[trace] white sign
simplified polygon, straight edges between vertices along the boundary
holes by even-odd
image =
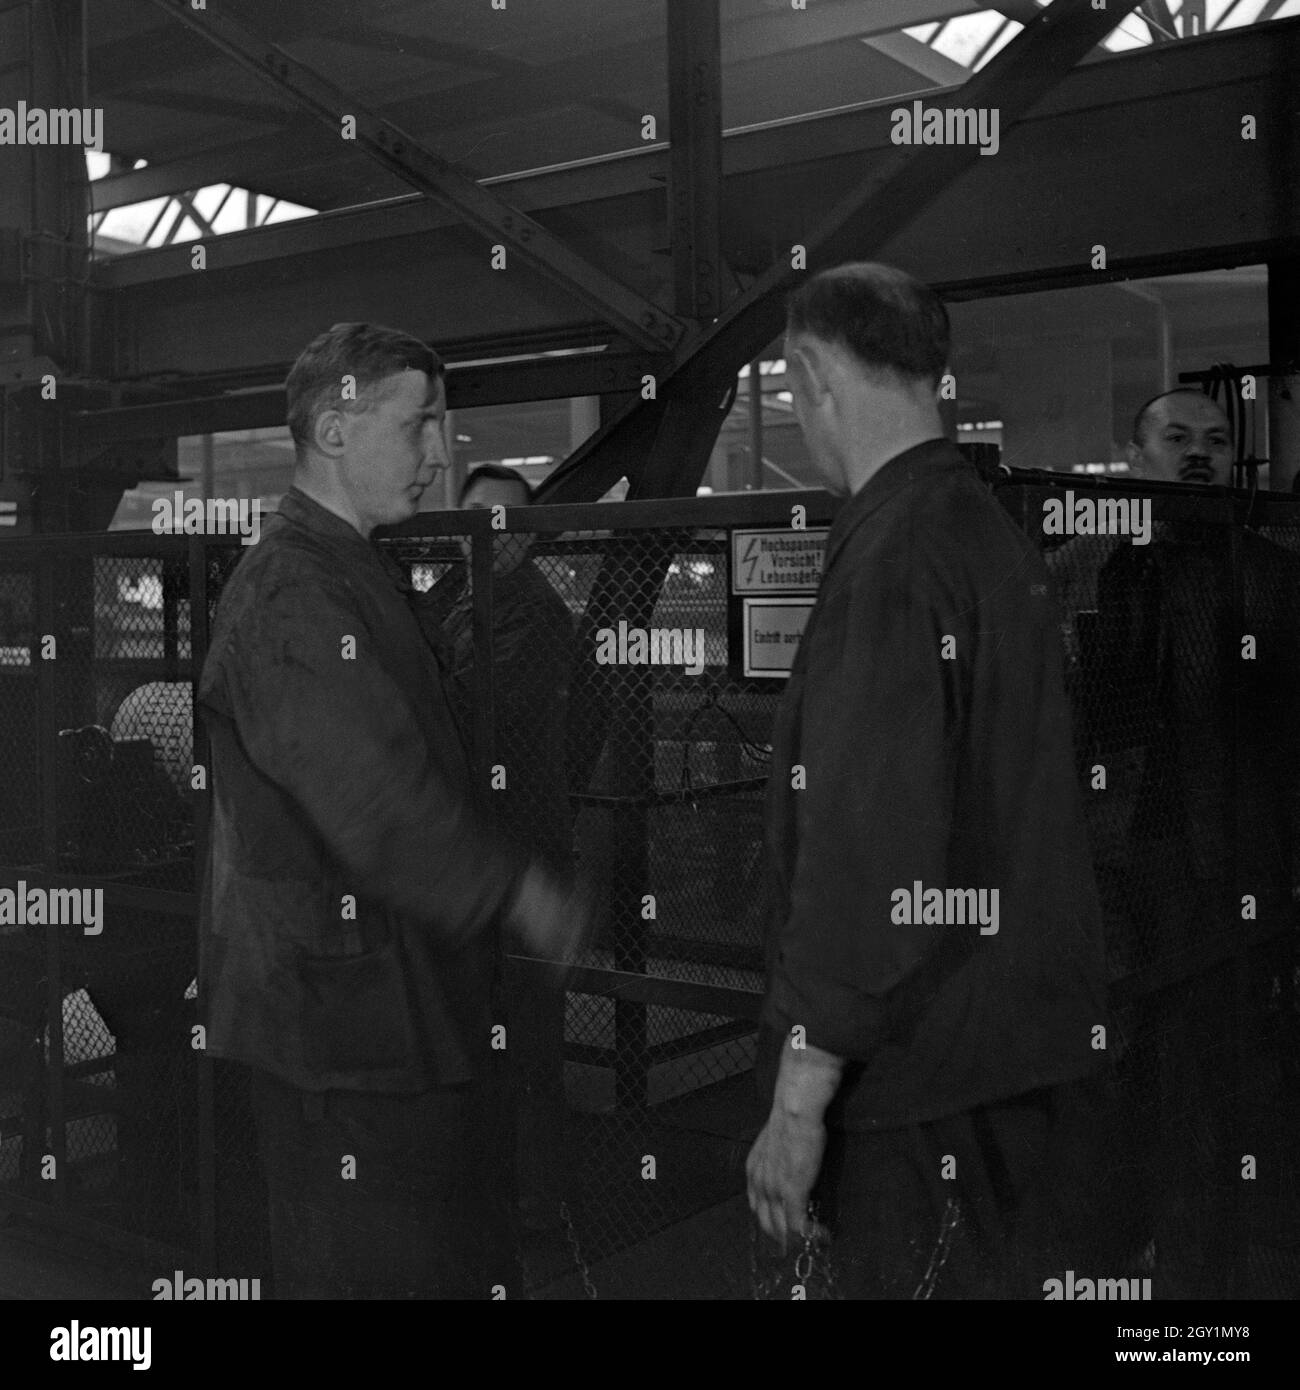
[[[733,594],[780,593],[815,593],[820,583],[828,528],[796,530],[787,527],[769,530],[734,530],[731,537],[731,574]]]
[[[743,643],[743,676],[748,677],[786,677],[790,673],[799,642],[814,604],[812,599],[795,598],[747,599],[742,601]]]

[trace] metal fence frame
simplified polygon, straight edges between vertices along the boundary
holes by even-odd
[[[35,574],[35,633],[62,633],[59,574],[70,560],[107,556],[156,558],[164,561],[163,658],[138,664],[159,679],[188,680],[195,691],[209,635],[209,563],[216,552],[238,548],[231,539],[125,532],[76,536],[13,538],[0,543],[0,571],[27,570]],[[63,1051],[61,1000],[63,945],[58,928],[47,927],[44,941],[49,1031],[48,1116],[60,1178],[50,1183],[46,1199],[0,1190],[0,1204],[149,1258],[170,1261],[180,1256],[214,1270],[218,1251],[217,1172],[219,1139],[214,1120],[213,1062],[205,1055],[198,1056],[198,1206],[196,1248],[185,1250],[92,1219],[71,1209],[64,1180]],[[738,526],[789,525],[793,507],[804,507],[807,526],[826,525],[838,504],[823,492],[762,493],[695,499],[510,508],[507,530],[552,539],[577,532],[652,535],[665,532],[728,531]],[[1300,524],[1300,497],[1262,493],[1253,495],[1044,472],[1018,472],[995,483],[1000,502],[1032,537],[1045,499],[1061,490],[1152,497],[1166,518],[1193,517],[1237,529],[1245,525]],[[169,891],[58,872],[58,805],[54,761],[58,729],[55,666],[39,659],[32,647],[38,709],[43,864],[0,873],[3,885],[19,875],[39,887],[104,887],[106,904],[165,913],[194,925],[203,867],[208,798],[194,798],[194,891]],[[425,513],[385,533],[381,542],[404,548],[470,537],[476,661],[473,754],[478,784],[485,787],[494,736],[492,551],[497,531],[487,511]],[[613,999],[621,1029],[632,1028],[652,1003],[725,1017],[752,1028],[758,1018],[761,994],[717,985],[649,976],[629,956],[612,968],[580,967],[570,979],[569,990]],[[1174,963],[1166,962],[1113,983],[1112,996],[1117,1004],[1151,995],[1216,965],[1229,964],[1239,1000],[1244,1000],[1245,953],[1271,933],[1260,924],[1222,947]],[[176,604],[188,597],[190,616],[190,656],[183,656],[177,639]],[[208,751],[201,721],[194,720],[194,763],[208,766]],[[635,1079],[620,1075],[616,1084],[619,1100],[636,1105]],[[1236,1247],[1228,1285],[1238,1286],[1244,1252]],[[1233,562],[1235,612],[1242,612],[1240,566]],[[1238,1083],[1246,1060],[1236,1035],[1233,1060]],[[645,815],[630,833],[645,842]]]

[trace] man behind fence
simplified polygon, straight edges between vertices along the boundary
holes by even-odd
[[[294,486],[224,589],[199,694],[212,744],[213,792],[210,855],[201,924],[208,1052],[252,1064],[262,1158],[270,1193],[272,1251],[279,1296],[363,1298],[488,1298],[514,1275],[483,1176],[493,1170],[484,1080],[491,1041],[492,924],[504,919],[533,954],[566,957],[583,920],[566,890],[471,810],[470,770],[434,644],[426,640],[410,607],[407,577],[368,539],[376,526],[408,519],[438,469],[445,466],[443,364],[423,343],[390,329],[351,323],[322,334],[300,356],[287,379],[288,416],[297,456]]]
[[[764,1066],[772,1093],[771,1113],[748,1158],[749,1200],[763,1231],[780,1245],[814,1239],[808,1199],[831,1231],[830,1268],[846,1297],[960,1297],[1035,1291],[1052,1271],[1024,1233],[1032,1207],[1045,1230],[1046,1164],[1061,1132],[1063,1084],[1094,1070],[1105,1021],[1099,915],[1077,804],[1056,620],[1041,559],[943,432],[935,396],[950,350],[947,311],[928,287],[885,265],[854,264],[815,276],[790,301],[786,353],[796,412],[818,471],[829,489],[846,498],[828,537],[824,575],[775,726],[767,816],[778,903],[769,937]]]
[[[1106,812],[1122,825],[1106,881],[1111,937],[1128,969],[1159,967],[1165,987],[1138,996],[1124,1020],[1131,1042],[1125,1065],[1142,1121],[1143,1179],[1151,1207],[1158,1286],[1166,1297],[1208,1298],[1223,1293],[1228,1244],[1240,1220],[1221,1175],[1240,1160],[1240,1066],[1259,1077],[1278,1064],[1294,1079],[1297,1066],[1296,830],[1300,822],[1300,742],[1293,713],[1300,688],[1300,562],[1291,550],[1207,507],[1157,520],[1151,545],[1116,547],[1096,578],[1098,668],[1107,678],[1094,718],[1100,762],[1122,771],[1111,783]],[[1220,441],[1231,439],[1222,409],[1206,397],[1182,391],[1149,402],[1145,449],[1180,448],[1198,423]],[[1231,451],[1222,441],[1172,459],[1151,473],[1185,483],[1227,485]]]
[[[507,785],[493,794],[492,807],[504,832],[562,875],[572,872],[574,860],[574,823],[565,758],[567,687],[573,659],[574,631],[569,609],[531,555],[533,535],[504,532],[493,537],[492,626],[495,762],[508,770]],[[506,960],[503,972],[503,1004],[513,1044],[504,1060],[515,1127],[520,1213],[528,1231],[559,1226],[565,1168],[564,1081],[564,993],[539,985],[535,971],[520,960]],[[470,545],[464,541],[465,565],[448,571],[416,605],[417,616],[436,625],[443,641],[449,644],[452,686],[466,728],[470,726],[475,684],[476,641]],[[488,463],[471,470],[461,488],[459,502],[466,509],[527,507],[533,502],[532,488],[521,474],[508,467]]]

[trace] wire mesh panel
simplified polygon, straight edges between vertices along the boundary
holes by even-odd
[[[189,769],[192,763],[193,723],[188,673],[182,680],[180,662],[189,660],[187,576],[182,557],[94,556],[93,563],[92,645],[73,652],[69,684],[79,688],[77,707],[66,710],[67,725],[60,729],[61,856],[69,872],[113,873],[156,888],[192,888],[193,828]]]
[[[35,563],[7,563],[0,571],[0,863],[18,868],[41,863],[43,848],[39,706],[38,687],[37,576]],[[12,912],[0,928],[0,1183],[5,1191],[31,1186],[35,1181],[43,1148],[41,1132],[45,1021],[49,1000],[46,965],[40,931],[19,923]]]
[[[517,781],[508,825],[561,859],[570,834],[573,860],[600,885],[599,932],[562,1010],[525,1023],[540,994],[525,969],[514,994],[522,1134],[520,1172],[534,1235],[525,1244],[532,1287],[572,1297],[607,1278],[629,1290],[622,1251],[657,1249],[663,1233],[742,1191],[744,1156],[758,1124],[750,1075],[756,1001],[762,986],[761,941],[765,909],[762,798],[771,725],[780,687],[737,679],[727,648],[725,531],[648,529],[494,541],[494,587],[521,555],[549,587],[534,586],[514,664],[500,643],[513,615],[494,606],[494,763],[523,767],[499,721],[553,746],[562,727],[567,757]],[[1079,535],[1046,556],[1059,601],[1079,780],[1104,911],[1116,1033],[1113,1082],[1133,1161],[1108,1213],[1135,1272],[1155,1273],[1166,1295],[1281,1294],[1297,1290],[1295,1170],[1285,1143],[1296,1122],[1295,801],[1300,771],[1288,710],[1300,688],[1295,532],[1290,521],[1260,531],[1222,498],[1169,488],[1155,498],[1152,538]],[[1002,497],[1041,544],[1042,491],[1010,486]],[[684,1007],[680,989],[737,990],[728,1008]],[[735,1291],[735,1251],[713,1253],[712,1287]],[[667,1288],[647,1262],[640,1290]],[[573,635],[566,681],[558,653]],[[573,813],[567,818],[556,793],[561,780]],[[468,678],[474,643],[462,637]],[[549,1215],[560,1198],[561,1230]]]
[[[183,897],[193,886],[192,739],[185,546],[104,537],[22,545],[26,574],[5,573],[5,671],[21,678],[5,682],[5,796],[0,811],[0,873],[24,919],[6,925],[4,1023],[11,1040],[4,1070],[11,1086],[0,1131],[20,1141],[6,1146],[5,1190],[34,1203],[61,1207],[90,1226],[175,1249],[192,1243],[197,1209],[194,1181],[196,1093],[190,1031],[195,1015],[195,950]]]
[[[1300,688],[1300,567],[1284,543],[1247,526],[1217,497],[1159,493],[1148,499],[1154,524],[1146,544],[1127,536],[1078,536],[1046,555],[1061,604],[1078,762],[1095,872],[1101,893],[1121,1050],[1118,1093],[1131,1121],[1143,1181],[1118,1197],[1132,1240],[1163,1297],[1278,1296],[1300,1290],[1294,1162],[1283,1156],[1297,1120],[1296,869],[1296,798],[1300,782],[1293,703]]]
[[[491,537],[492,791],[486,804],[504,829],[560,872],[575,868],[597,888],[597,934],[564,998],[529,961],[512,958],[505,977],[525,1267],[534,1290],[581,1264],[589,1266],[740,1190],[745,1141],[750,1135],[754,1023],[731,1012],[673,1007],[672,982],[711,984],[754,995],[761,985],[761,802],[774,697],[742,688],[728,676],[726,536],[721,532],[657,530]],[[426,609],[448,649],[462,721],[469,727],[482,676],[475,663],[488,647],[477,628],[471,570],[449,552],[416,551],[405,541],[397,548],[420,584],[420,566],[429,566]],[[643,980],[646,998],[628,997],[627,977]]]
[[[36,578],[34,566],[23,568],[0,568],[0,834],[0,862],[18,864],[39,861],[41,848],[36,667],[33,654],[36,643]]]
[[[730,524],[764,519],[753,502],[741,519],[719,505],[706,526],[647,517],[607,530],[566,530],[543,509],[531,529],[501,534],[451,516],[426,518],[427,531],[382,542],[410,575],[414,610],[439,657],[487,814],[558,873],[578,872],[596,886],[595,936],[562,990],[544,965],[515,954],[503,961],[497,1015],[507,1026],[504,1075],[519,1241],[528,1289],[540,1296],[680,1294],[684,1248],[696,1295],[746,1296],[743,1161],[760,1122],[752,1076],[768,900],[762,811],[772,725],[783,682],[739,674],[727,561]],[[1059,603],[1079,782],[1104,914],[1116,1033],[1113,1078],[1130,1145],[1109,1210],[1134,1271],[1153,1275],[1161,1295],[1284,1296],[1300,1292],[1300,1225],[1294,1145],[1300,1085],[1300,985],[1296,957],[1300,507],[1278,498],[1247,524],[1243,504],[1169,488],[1152,495],[1152,538],[1079,535],[1045,554]],[[265,1206],[245,1068],[204,1059],[190,1044],[197,1011],[191,889],[206,803],[190,787],[190,768],[206,756],[193,724],[190,686],[222,587],[244,552],[235,544],[153,546],[106,540],[6,555],[0,573],[0,863],[8,886],[23,876],[105,888],[112,904],[102,933],[0,928],[0,1187],[197,1255],[203,1243],[225,1277],[267,1274]],[[1007,484],[1000,497],[1041,544],[1043,487]],[[61,1182],[41,1186],[44,1156],[59,1158]],[[190,578],[205,585],[205,610],[191,612]],[[40,656],[43,636],[58,638],[57,661]]]

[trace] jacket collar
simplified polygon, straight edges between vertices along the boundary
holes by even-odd
[[[370,549],[372,544],[360,535],[351,524],[325,508],[295,485],[290,487],[281,500],[278,511],[287,520],[308,530],[334,543]]]
[[[289,523],[300,526],[317,536],[342,556],[363,563],[378,563],[394,586],[405,592],[411,591],[409,576],[389,555],[372,541],[361,536],[351,524],[322,506],[295,485],[281,499],[277,512]]]
[[[823,573],[828,571],[850,536],[868,517],[886,504],[905,488],[916,482],[931,479],[945,473],[960,470],[973,472],[972,466],[952,442],[944,438],[935,438],[912,447],[883,464],[858,491],[841,506],[833,522],[828,539]]]

